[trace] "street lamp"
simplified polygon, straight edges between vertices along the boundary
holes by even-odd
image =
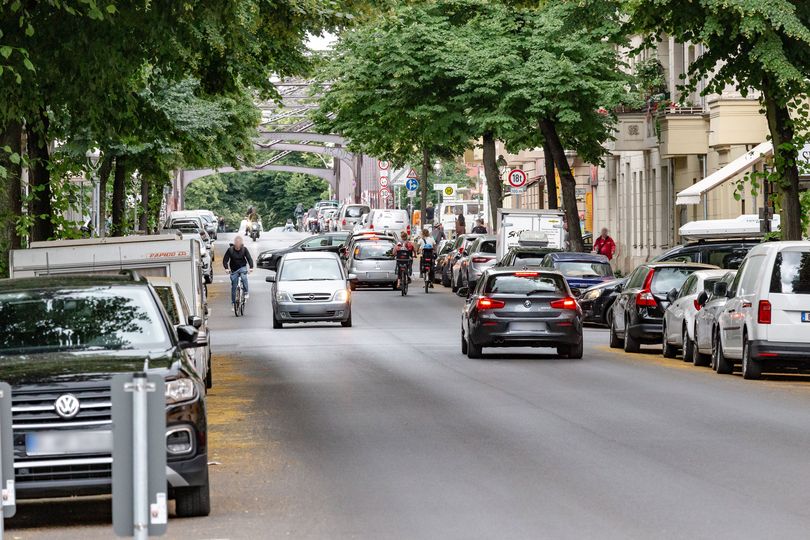
[[[100,225],[99,220],[100,213],[99,211],[101,203],[99,192],[99,180],[97,174],[99,169],[101,154],[98,149],[93,148],[88,150],[85,155],[86,159],[86,165],[93,188],[92,204],[90,220],[91,225],[94,231],[90,231],[91,236],[95,233],[103,237],[104,233],[103,229]],[[84,197],[82,192],[82,202]]]

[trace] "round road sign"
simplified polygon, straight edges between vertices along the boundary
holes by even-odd
[[[382,187],[379,191],[380,196],[384,199],[388,199],[392,197],[392,193],[390,189],[387,187]]]
[[[454,196],[455,192],[455,190],[453,186],[445,186],[443,190],[443,194],[448,197]]]
[[[418,189],[419,185],[419,181],[415,178],[408,178],[406,181],[405,185],[408,191],[415,191]]]
[[[515,188],[519,188],[524,187],[527,181],[527,174],[523,170],[519,169],[512,169],[508,174],[507,178],[509,183],[511,187]]]
[[[389,185],[389,181],[387,176],[381,176],[379,179],[379,185],[382,187],[386,187]]]
[[[390,163],[388,161],[384,160],[378,160],[378,168],[382,170],[386,170],[390,167]]]

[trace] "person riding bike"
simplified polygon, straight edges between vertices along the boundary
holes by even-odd
[[[294,212],[294,217],[295,225],[300,231],[302,228],[302,218],[306,211],[302,203],[299,202],[296,206]]]
[[[397,244],[394,251],[397,259],[400,260],[400,251],[408,252],[409,256],[408,268],[407,272],[409,283],[411,279],[410,277],[412,273],[412,263],[416,250],[415,246],[408,238],[407,234],[403,231],[400,236],[401,240]]]
[[[249,298],[248,289],[248,281],[247,277],[248,273],[252,272],[254,265],[252,257],[247,247],[244,246],[244,239],[240,236],[236,236],[233,245],[229,247],[222,259],[224,269],[230,273],[231,287],[231,296],[232,304],[236,304],[236,294],[238,286],[238,281],[241,280],[243,289],[245,293],[245,299]]]
[[[423,229],[421,233],[421,253],[420,274],[422,274],[426,280],[430,280],[429,287],[433,289],[433,266],[435,263],[434,252],[435,254],[433,238],[427,229]]]

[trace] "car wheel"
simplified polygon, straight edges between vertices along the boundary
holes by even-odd
[[[467,354],[468,358],[473,359],[480,359],[482,356],[482,346],[475,345],[471,340],[469,334],[467,337]]]
[[[666,358],[675,358],[677,354],[677,348],[672,345],[668,343],[667,336],[667,329],[665,323],[662,327],[662,355]]]
[[[612,303],[607,307],[606,307],[603,313],[603,320],[605,324],[609,327],[611,327],[613,322],[613,318],[612,309],[613,304]]]
[[[733,362],[729,361],[725,356],[722,348],[722,344],[719,335],[716,335],[714,340],[713,355],[713,362],[715,371],[719,374],[729,374],[733,373]]]
[[[747,336],[743,335],[742,367],[743,379],[753,380],[760,379],[762,375],[762,366],[760,361],[752,358],[751,357],[749,344],[747,340]]]
[[[698,344],[697,325],[695,331],[695,339],[693,342],[693,349],[692,362],[694,366],[704,367],[709,365],[711,360],[711,355],[702,354],[699,350]]]
[[[583,353],[584,345],[583,341],[581,341],[577,344],[573,345],[567,347],[567,351],[565,354],[568,358],[573,359],[580,359],[583,357]],[[560,348],[558,348],[558,354],[562,355],[560,352]]]
[[[213,282],[213,278],[212,274],[205,274],[204,277],[204,283],[206,284],[210,284]]]
[[[695,346],[693,341],[689,339],[688,331],[685,325],[683,331],[682,341],[683,345],[683,362],[689,362],[693,361],[694,350]]]
[[[461,335],[461,353],[465,355],[468,354],[468,344],[465,335],[464,330],[462,324]]]
[[[623,347],[623,343],[622,339],[618,337],[618,336],[611,320],[610,329],[610,342],[609,344],[611,348],[619,349]]]
[[[454,279],[453,278],[452,271],[451,273],[451,291],[456,294],[459,288],[458,285]]]
[[[197,517],[208,516],[211,510],[208,471],[206,466],[204,483],[200,486],[177,488],[175,490],[175,501],[176,505],[175,512],[178,517]]]
[[[279,329],[283,328],[283,324],[275,315],[275,313],[273,313],[272,325],[274,329]]]
[[[352,316],[350,311],[348,318],[344,321],[341,321],[341,326],[347,328],[352,327]]]
[[[447,274],[444,268],[442,269],[441,278],[441,282],[442,286],[446,287],[450,287],[451,284]]]
[[[631,336],[629,322],[626,322],[624,336],[624,352],[636,353],[640,351],[640,343],[636,339]]]

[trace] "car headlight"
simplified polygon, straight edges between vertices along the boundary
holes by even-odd
[[[334,301],[337,302],[348,302],[350,297],[350,291],[347,289],[343,289],[338,291],[337,291],[334,296]]]
[[[191,400],[196,396],[196,388],[192,379],[188,378],[180,378],[174,380],[166,381],[165,388],[166,403],[171,404]]]
[[[599,291],[597,290],[591,290],[582,295],[582,300],[586,300],[588,301],[596,299],[599,295]]]
[[[287,292],[283,291],[278,291],[276,294],[276,298],[277,302],[290,302],[292,301],[290,296]]]

